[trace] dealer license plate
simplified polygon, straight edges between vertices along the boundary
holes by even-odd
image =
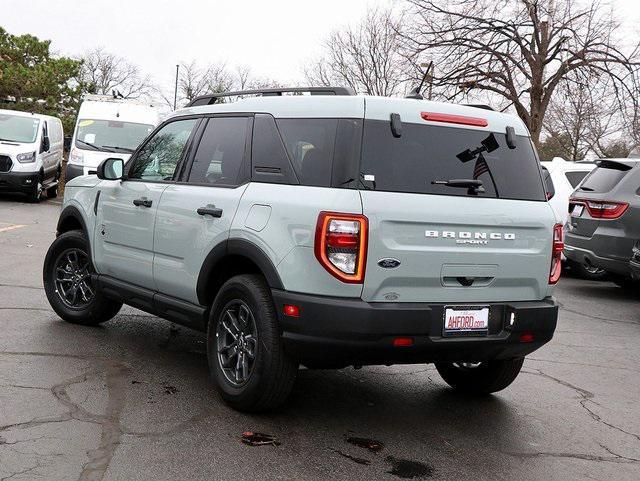
[[[444,325],[444,331],[445,335],[449,335],[457,333],[474,333],[487,334],[489,323],[489,307],[476,308],[460,307],[445,308]]]

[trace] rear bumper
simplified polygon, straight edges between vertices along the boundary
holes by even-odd
[[[34,185],[37,183],[39,174],[38,172],[8,172],[4,173],[0,173],[0,191],[13,192],[26,192],[32,190]]]
[[[565,244],[564,253],[568,260],[583,264],[589,264],[603,269],[612,273],[628,276],[629,274],[629,262],[628,258],[624,260],[596,255],[593,251]]]
[[[487,336],[443,337],[443,329],[445,304],[409,303],[368,303],[359,299],[323,297],[272,290],[279,318],[285,350],[309,367],[342,367],[350,365],[425,363],[444,361],[478,361],[521,357],[533,352],[551,339],[556,328],[558,307],[553,297],[541,301],[486,303],[490,308],[489,332]],[[284,315],[283,308],[284,304],[292,304],[300,307],[300,316],[296,318]],[[395,347],[392,340],[397,337],[412,337],[413,346]],[[521,342],[520,337],[524,332],[533,334],[533,342]],[[513,314],[514,323],[509,324]]]

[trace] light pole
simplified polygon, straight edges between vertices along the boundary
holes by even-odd
[[[175,81],[174,98],[173,109],[174,111],[176,110],[177,102],[178,82],[179,78],[179,64],[177,64],[176,67],[176,76]]]
[[[421,63],[420,66],[422,68],[426,68],[425,73],[425,79],[429,82],[428,95],[428,100],[432,100],[433,86],[433,72],[434,68],[433,61],[427,63]]]

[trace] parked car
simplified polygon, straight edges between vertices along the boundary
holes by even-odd
[[[45,190],[48,197],[56,197],[58,181],[60,177],[62,165],[64,137],[62,123],[58,118],[25,112],[9,110],[0,110],[0,191],[19,192],[27,194],[30,201],[38,202]]]
[[[542,167],[549,173],[545,178],[550,199],[549,202],[562,222],[566,227],[569,217],[569,200],[572,194],[585,177],[596,167],[595,163],[583,161],[577,162],[567,161],[560,157],[556,157],[551,161],[547,161],[541,162]],[[606,277],[606,272],[602,269],[591,265],[568,261],[563,254],[563,260],[567,262],[572,271],[581,277],[588,279],[598,280]]]
[[[109,157],[122,159],[126,161],[144,138],[153,130],[160,120],[160,114],[158,109],[150,105],[143,104],[135,100],[116,98],[106,95],[86,95],[79,109],[67,164],[65,181],[94,172],[101,161]]]
[[[574,193],[570,201],[570,217],[566,237],[565,254],[569,260],[579,263],[583,263],[604,269],[616,283],[625,286],[632,282],[629,262],[634,244],[640,237],[640,159],[609,159],[596,161],[597,167],[590,173]]]
[[[46,295],[55,312],[66,321],[97,326],[115,316],[124,303],[206,333],[210,373],[225,401],[238,410],[257,411],[279,406],[290,393],[299,365],[320,368],[402,363],[434,363],[445,381],[458,390],[486,394],[506,388],[517,376],[527,355],[552,339],[559,309],[551,294],[560,276],[563,230],[545,196],[540,167],[526,127],[519,118],[494,111],[422,100],[356,96],[346,88],[269,89],[235,102],[217,102],[231,93],[196,98],[188,108],[174,113],[147,138],[124,167],[121,159],[108,158],[98,168],[96,177],[80,177],[68,183],[55,239],[47,254],[43,272]]]

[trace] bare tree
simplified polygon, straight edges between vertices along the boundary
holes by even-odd
[[[394,16],[391,10],[372,9],[368,12],[365,17],[358,25],[334,31],[324,42],[324,54],[305,69],[305,77],[310,84],[319,85],[333,85],[348,86],[358,92],[373,95],[390,96],[404,93],[407,89],[407,80],[416,78],[416,73],[411,66],[411,62],[402,54],[399,33],[401,21]]]
[[[590,0],[586,3],[573,0],[407,0],[413,23],[402,34],[406,45],[414,54],[427,56],[435,61],[438,68],[433,80],[435,85],[447,91],[449,98],[468,97],[477,92],[486,92],[507,100],[531,131],[534,142],[538,144],[548,108],[556,91],[572,72],[610,77],[612,90],[620,98],[633,92],[634,71],[638,66],[638,46],[625,53],[614,37],[619,26],[611,10],[601,6],[597,0]]]
[[[137,98],[151,94],[153,87],[150,78],[141,74],[138,67],[128,62],[124,59],[108,52],[101,48],[96,48],[85,53],[81,58],[82,62],[78,81],[86,92],[98,94],[109,95],[116,91],[126,98]]]
[[[555,140],[556,145],[561,149],[563,158],[574,160],[582,159],[590,150],[599,156],[606,156],[605,152],[623,128],[623,118],[614,92],[612,88],[610,76],[585,76],[581,73],[574,71],[559,85],[550,103],[544,122],[544,131]]]

